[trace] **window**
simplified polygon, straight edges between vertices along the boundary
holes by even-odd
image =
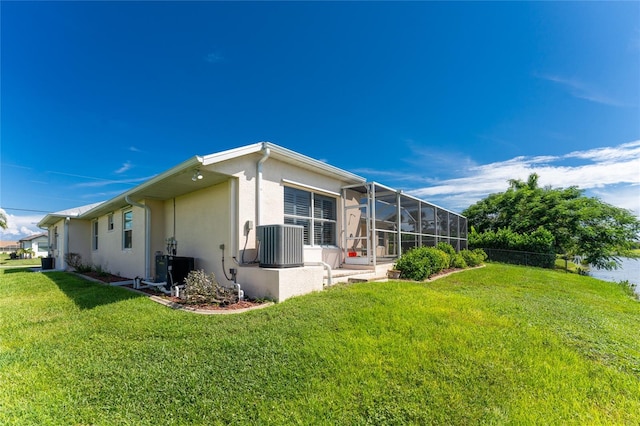
[[[132,248],[133,215],[132,211],[125,211],[123,214],[123,248],[128,249]]]
[[[96,220],[92,222],[92,249],[94,250],[98,250],[98,233],[99,229],[97,220]]]
[[[113,215],[111,212],[107,217],[107,229],[108,231],[112,231],[114,228],[114,220]]]
[[[314,245],[336,245],[336,202],[334,198],[329,197],[290,187],[284,187],[284,211],[285,215],[284,222],[288,224],[300,225],[304,227],[304,244],[310,245],[312,241]]]

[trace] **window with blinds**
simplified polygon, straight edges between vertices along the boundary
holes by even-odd
[[[123,249],[132,249],[132,242],[133,220],[133,216],[132,211],[127,211],[123,213]]]
[[[304,227],[304,245],[321,245],[336,245],[336,200],[333,198],[290,187],[284,187],[284,223],[289,224],[300,225]]]

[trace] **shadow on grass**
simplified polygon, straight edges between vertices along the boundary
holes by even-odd
[[[81,309],[92,309],[96,307],[138,298],[146,296],[113,286],[95,283],[65,272],[50,272],[45,275],[70,299]]]
[[[34,267],[35,266],[14,266],[12,267],[3,267],[2,270],[4,274],[31,272]]]

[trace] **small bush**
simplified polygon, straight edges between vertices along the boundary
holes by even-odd
[[[185,301],[190,304],[213,303],[221,305],[225,305],[235,303],[238,301],[237,295],[233,289],[227,288],[219,285],[213,273],[207,274],[202,270],[195,270],[190,272],[185,280]]]
[[[98,275],[99,276],[104,277],[110,274],[109,273],[105,268],[100,265],[97,265],[92,268]]]
[[[456,253],[452,258],[450,266],[454,268],[461,268],[463,269],[468,267],[468,266],[464,258],[460,253]]]
[[[94,269],[92,265],[88,264],[84,264],[80,263],[74,268],[76,272],[81,273],[92,272]]]
[[[65,255],[65,260],[67,264],[68,265],[74,269],[79,272],[81,272],[82,271],[78,270],[84,266],[82,263],[82,258],[80,254],[71,252]]]
[[[440,273],[439,272],[450,267],[451,260],[449,255],[441,250],[433,248],[431,248],[433,253],[434,261],[434,269],[432,274]]]
[[[485,252],[481,249],[476,249],[472,251],[466,250],[462,250],[460,253],[466,263],[468,267],[472,267],[480,265],[486,260],[487,256]]]
[[[401,277],[404,278],[419,281],[423,280],[431,274],[431,267],[430,263],[421,249],[417,248],[408,251],[401,256],[397,261],[394,268],[401,272]]]
[[[436,273],[448,267],[450,260],[448,255],[442,251],[432,247],[418,247],[408,251],[400,257],[396,263],[395,268],[401,271],[401,277],[417,281],[421,281]]]
[[[473,250],[473,253],[478,256],[481,260],[481,262],[484,262],[488,257],[488,256],[484,250],[480,248],[478,248]]]
[[[450,263],[446,267],[446,268],[453,267],[452,262],[453,264],[454,257],[456,256],[456,252],[453,246],[448,243],[444,242],[440,242],[436,245],[436,249],[440,250],[445,253],[449,256]]]

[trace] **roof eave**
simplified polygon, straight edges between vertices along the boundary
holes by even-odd
[[[144,195],[139,196],[148,188],[163,180],[182,173],[186,170],[203,164],[203,157],[199,156],[194,156],[166,171],[157,175],[141,184],[89,210],[83,213],[80,217],[92,217],[101,212],[113,210],[115,206],[121,206],[128,205],[127,198],[137,201],[144,198]]]
[[[204,156],[202,165],[206,166],[256,153],[270,151],[270,155],[274,155],[286,158],[293,164],[303,164],[314,170],[318,170],[322,171],[326,174],[337,177],[348,182],[359,183],[367,182],[365,178],[326,163],[288,149],[270,142],[259,142],[250,145]]]

